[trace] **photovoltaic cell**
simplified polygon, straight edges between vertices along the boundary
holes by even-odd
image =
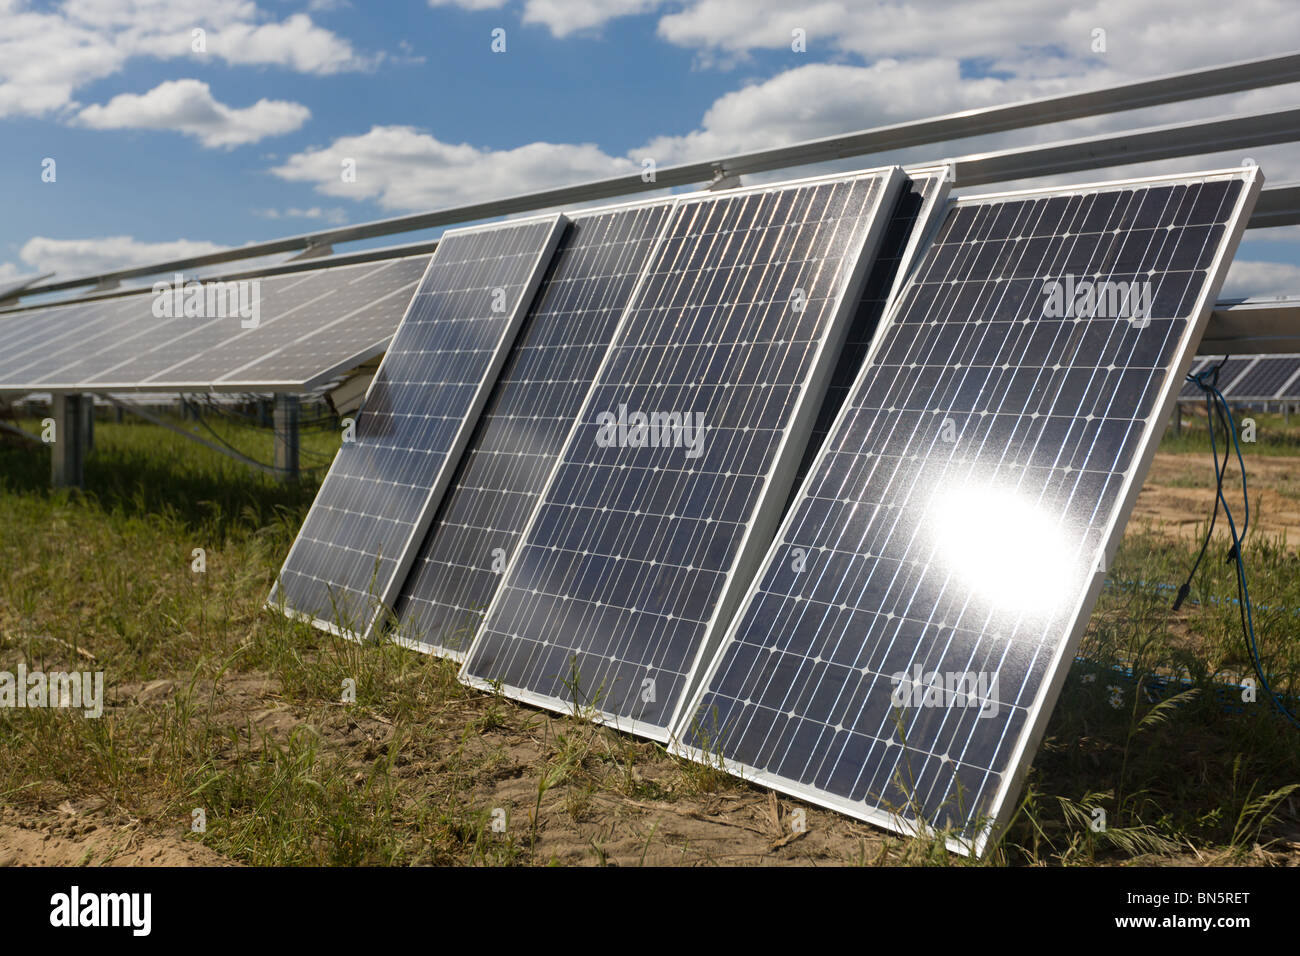
[[[401,638],[421,648],[448,656],[462,656],[501,580],[501,574],[549,476],[607,350],[634,285],[673,206],[669,201],[574,215],[543,282],[399,598],[397,612]]]
[[[905,177],[895,170],[681,199],[629,305],[617,335],[462,669],[462,679],[556,710],[581,706],[597,719],[662,740],[716,621],[724,622],[777,522],[865,271]]]
[[[1256,170],[955,201],[912,274],[697,695],[674,731],[676,751],[700,759],[718,759],[747,778],[904,833],[927,827],[947,834],[950,847],[980,853],[1013,804],[1101,584],[1106,558],[1120,534],[1259,188]],[[1084,281],[1150,281],[1150,308],[1119,309],[1092,307],[1058,316],[1054,293]]]
[[[392,606],[415,552],[499,371],[564,226],[563,217],[557,215],[491,226],[449,231],[443,235],[406,314],[382,360],[356,420],[355,440],[341,445],[284,564],[269,603],[323,627],[361,638],[369,635],[381,611]]]
[[[1250,398],[1255,399],[1272,399],[1280,396],[1282,388],[1300,369],[1300,357],[1292,355],[1261,356],[1257,363],[1231,384],[1231,393],[1225,392],[1225,397],[1232,399]]]

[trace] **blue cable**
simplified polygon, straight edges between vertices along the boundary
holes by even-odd
[[[1221,505],[1228,522],[1233,543],[1228,559],[1235,564],[1239,590],[1241,616],[1248,649],[1256,675],[1262,688],[1279,712],[1300,729],[1300,721],[1282,702],[1281,696],[1273,692],[1264,674],[1253,627],[1253,615],[1242,551],[1242,542],[1249,525],[1249,503],[1246,474],[1238,436],[1228,403],[1217,386],[1217,378],[1220,365],[1199,374],[1187,376],[1189,382],[1193,382],[1206,393],[1207,415],[1216,479],[1216,504]],[[1218,403],[1214,409],[1231,440],[1240,468],[1244,509],[1243,525],[1239,535],[1233,516],[1223,492],[1223,477],[1226,470],[1226,447],[1224,466],[1220,465],[1214,431],[1214,418],[1211,413],[1211,396]],[[1210,374],[1209,383],[1202,378]]]

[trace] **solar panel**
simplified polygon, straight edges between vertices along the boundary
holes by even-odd
[[[186,357],[149,379],[151,386],[209,381],[227,387],[236,382],[240,388],[265,388],[268,383],[295,379],[303,368],[328,369],[332,363],[303,345],[323,327],[347,325],[350,338],[356,343],[357,320],[352,317],[368,313],[378,299],[389,302],[382,315],[398,322],[427,264],[427,257],[419,257],[402,268],[395,262],[332,269],[311,274],[309,280],[293,286],[277,314],[265,315],[257,327],[228,335],[219,348],[209,348],[191,357]],[[370,335],[370,346],[390,336],[395,325],[388,326],[387,334]],[[249,376],[245,370],[258,366],[260,372]]]
[[[552,709],[573,710],[663,741],[694,664],[733,606],[777,522],[860,288],[905,177],[896,169],[682,198],[640,281],[612,345],[462,668],[462,680]]]
[[[559,214],[484,227],[450,230],[443,235],[406,314],[382,360],[356,420],[355,441],[344,443],[335,457],[284,564],[269,603],[334,632],[362,638],[370,636],[384,609],[392,607],[411,561],[489,393],[565,225]]]
[[[51,357],[78,346],[94,333],[99,323],[129,308],[121,300],[105,299],[79,303],[56,310],[42,310],[13,317],[14,327],[0,344],[0,381],[5,387],[30,380],[27,369],[47,363]]]
[[[348,280],[351,269],[334,269],[313,273],[274,276],[261,280],[258,289],[260,315],[256,329],[244,328],[245,320],[238,315],[193,318],[185,317],[155,319],[151,312],[135,323],[138,329],[157,329],[159,338],[152,341],[136,337],[131,342],[131,352],[116,365],[88,377],[103,390],[145,383],[173,389],[178,385],[206,386],[221,374],[216,369],[238,367],[238,360],[232,365],[223,365],[225,355],[241,341],[272,336],[275,327],[297,313],[305,313],[308,321],[320,321],[317,311],[339,293]],[[180,366],[200,362],[207,364],[187,379],[180,375],[170,374]]]
[[[1254,354],[1245,356],[1228,358],[1220,367],[1217,380],[1219,389],[1223,390],[1240,377],[1257,358]],[[1190,371],[1198,374],[1220,364],[1225,357],[1221,356],[1199,357]],[[1179,398],[1203,398],[1204,393],[1200,387],[1194,383],[1185,381],[1180,387]]]
[[[21,312],[0,325],[0,388],[29,391],[219,390],[304,391],[379,353],[399,321],[428,256],[417,256],[375,263],[330,267],[257,279],[259,313],[256,328],[246,328],[242,316],[169,316],[154,314],[155,293],[149,290]]]
[[[674,203],[660,201],[574,214],[426,538],[398,601],[399,641],[453,658],[462,656],[499,584],[505,561],[511,554],[554,465],[612,339],[634,285]]]
[[[1278,397],[1282,399],[1291,399],[1300,398],[1300,356],[1293,356],[1297,360],[1298,366],[1292,376],[1283,383],[1278,392]]]
[[[239,316],[215,317],[180,316],[164,317],[153,314],[154,295],[149,290],[107,301],[115,305],[115,311],[86,325],[79,337],[66,343],[41,370],[23,374],[20,381],[33,388],[74,388],[82,391],[105,390],[111,387],[131,388],[173,364],[241,333]],[[297,275],[264,279],[261,285],[262,318],[268,320],[277,313],[277,297],[293,285],[305,280]]]
[[[347,296],[329,302],[332,314],[338,315],[308,329],[298,338],[279,348],[268,350],[260,358],[223,376],[217,383],[223,388],[265,390],[270,383],[289,381],[302,377],[304,368],[313,370],[307,388],[359,365],[381,354],[401,320],[414,290],[428,265],[428,255],[398,259],[383,268],[359,277],[350,284]],[[352,308],[360,300],[361,306]]]
[[[15,312],[0,313],[0,368],[6,367],[12,356],[15,347],[40,331],[38,325],[52,316],[53,310],[46,307]]]
[[[1231,384],[1231,393],[1225,392],[1225,397],[1232,399],[1246,398],[1259,399],[1272,399],[1280,396],[1282,388],[1300,369],[1300,357],[1292,355],[1284,356],[1263,356]]]
[[[1255,169],[955,200],[895,305],[856,384],[691,705],[674,729],[674,750],[807,800],[900,831],[942,833],[952,849],[981,853],[1011,810],[1118,540],[1261,184]],[[1110,294],[1119,281],[1140,283]]]

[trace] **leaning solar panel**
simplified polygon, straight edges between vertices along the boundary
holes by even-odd
[[[421,547],[398,602],[399,641],[452,658],[462,656],[501,580],[501,573],[548,478],[611,341],[635,283],[672,209],[671,200],[583,213],[573,216],[439,511]]]
[[[565,224],[559,214],[509,223],[448,231],[441,239],[410,306],[380,364],[357,419],[355,440],[342,444],[287,557],[268,603],[334,632],[361,638],[371,635],[384,610],[392,607],[420,541],[486,400]]]
[[[1011,810],[1102,581],[1104,561],[1118,540],[1259,189],[1256,169],[958,199],[900,295],[838,420],[691,706],[675,729],[676,752],[724,764],[745,778],[905,833],[938,832],[954,850],[981,853]]]
[[[1279,397],[1283,387],[1300,369],[1300,356],[1290,355],[1269,356],[1260,357],[1246,372],[1234,381],[1231,386],[1231,393],[1225,393],[1226,397],[1232,399],[1244,399],[1269,400]]]
[[[637,733],[664,741],[696,660],[731,611],[775,527],[869,263],[878,247],[904,175],[895,168],[784,185],[683,197],[629,304],[617,335],[462,668],[462,680],[553,709],[582,712]]]

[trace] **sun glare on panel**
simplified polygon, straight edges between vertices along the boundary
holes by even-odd
[[[1015,613],[1044,613],[1055,609],[1070,596],[1075,584],[1075,562],[1068,542],[1057,523],[1034,503],[1010,490],[991,488],[966,488],[940,491],[929,508],[931,539],[936,544],[936,557],[966,585],[998,609]]]

